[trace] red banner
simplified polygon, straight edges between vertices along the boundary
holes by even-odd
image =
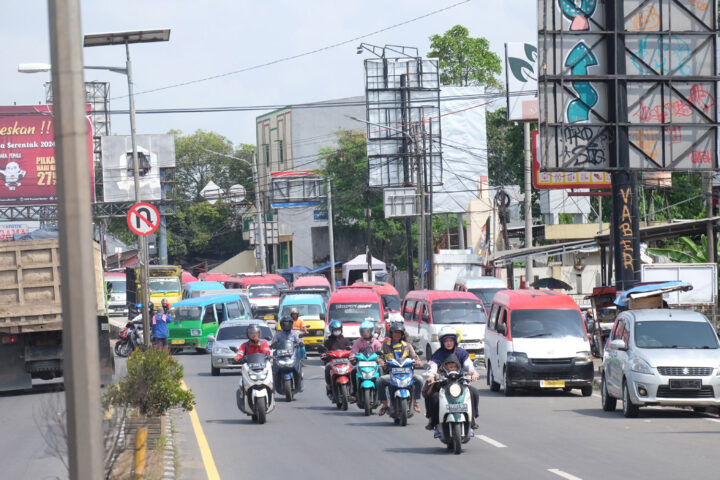
[[[54,204],[57,200],[56,189],[57,178],[52,105],[38,105],[36,106],[8,106],[0,107],[0,205]],[[94,202],[94,174],[92,136],[92,124],[89,117],[90,105],[88,105],[87,137],[92,198]]]

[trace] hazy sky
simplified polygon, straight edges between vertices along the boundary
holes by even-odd
[[[505,1],[471,0],[439,13],[327,50],[277,64],[219,78],[149,93],[141,92],[223,74],[329,46],[374,32],[458,3],[463,0],[264,0],[260,1],[226,0],[87,0],[82,2],[83,34],[155,28],[171,28],[170,42],[131,45],[137,109],[268,105],[291,104],[346,97],[364,94],[363,59],[371,54],[356,55],[356,46],[362,41],[377,45],[393,44],[418,47],[423,56],[429,51],[429,36],[443,33],[458,23],[467,27],[471,35],[488,37],[492,50],[502,57],[506,41],[536,41],[536,1],[526,0]],[[17,72],[17,64],[29,62],[49,62],[47,3],[39,0],[4,2],[0,36],[2,48],[0,105],[44,103],[43,83],[49,80],[49,74],[22,74]],[[254,143],[254,119],[264,111],[248,112],[138,115],[137,133],[166,133],[170,128],[190,133],[198,129],[216,131],[236,143]],[[127,84],[124,75],[86,70],[86,80],[110,81],[111,109],[127,109]],[[125,66],[124,46],[84,48],[84,64],[89,65]],[[112,115],[112,133],[129,134],[128,115]]]

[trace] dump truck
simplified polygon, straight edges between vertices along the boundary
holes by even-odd
[[[49,380],[63,376],[62,312],[59,240],[55,238],[0,242],[0,391],[32,389],[32,379]],[[87,293],[97,297],[97,317],[100,358],[101,383],[106,384],[110,382],[114,373],[114,358],[111,351],[109,326],[99,244],[94,244],[95,291]]]

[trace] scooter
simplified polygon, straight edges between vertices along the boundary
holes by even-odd
[[[119,335],[119,339],[116,343],[114,348],[115,354],[121,357],[128,357],[135,349],[140,347],[143,343],[143,334],[142,323],[140,319],[140,322],[134,321],[127,323],[125,328]]]
[[[263,353],[253,353],[239,360],[242,367],[242,375],[239,386],[236,392],[236,400],[239,410],[248,415],[259,424],[264,424],[267,416],[275,407],[275,397],[273,389],[272,360]],[[232,351],[237,352],[237,347],[230,347]]]
[[[349,350],[339,350],[329,351],[321,349],[323,361],[331,361],[331,390],[328,396],[333,403],[335,403],[338,409],[347,410],[349,401],[350,371]]]
[[[367,349],[363,352],[355,354],[354,358],[357,362],[356,377],[358,391],[357,398],[357,406],[364,411],[365,416],[371,415],[373,409],[379,405],[376,382],[379,377],[379,367],[377,354]]]
[[[301,355],[299,349],[293,343],[288,341],[278,347],[274,353],[274,362],[273,371],[276,380],[275,384],[276,392],[280,395],[285,395],[286,401],[291,402],[295,393],[299,392],[302,384],[302,370]]]
[[[438,381],[441,386],[439,393],[439,400],[440,440],[445,443],[448,450],[452,450],[456,454],[460,454],[462,450],[462,444],[467,443],[471,438],[472,396],[468,387],[470,379],[459,372],[449,372],[446,376]]]
[[[412,406],[415,400],[413,392],[415,360],[409,358],[402,359],[392,359],[387,361],[390,377],[390,385],[386,386],[387,394],[386,398],[390,400],[388,404],[388,413],[390,417],[394,419],[395,424],[406,426],[408,418],[413,416]]]

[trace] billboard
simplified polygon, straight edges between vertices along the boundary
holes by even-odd
[[[599,1],[539,0],[539,80],[541,155],[544,169],[569,171],[609,170],[628,163],[630,170],[711,170],[717,167],[718,126],[717,121],[716,6],[713,2],[668,0],[616,0],[614,12],[606,12],[608,3]],[[614,27],[606,21],[609,17],[619,19]]]
[[[271,180],[271,208],[277,208],[311,206],[318,205],[322,203],[325,196],[324,187],[324,179],[316,174],[312,171],[286,171],[282,172],[273,172],[270,174]]]
[[[656,282],[677,281],[690,282],[694,289],[684,292],[671,292],[663,296],[669,305],[715,305],[717,293],[717,265],[712,263],[701,263],[697,264],[683,263],[669,263],[667,264],[645,264],[641,265],[643,282]]]
[[[607,189],[611,189],[611,176],[610,172],[596,171],[565,172],[559,171],[549,172],[541,171],[541,162],[538,156],[539,150],[538,146],[539,138],[538,131],[533,131],[532,141],[533,167],[533,186],[537,189],[573,189],[578,188]]]
[[[56,185],[56,166],[52,105],[36,105],[34,106],[0,106],[0,206],[55,204],[57,200]],[[94,176],[91,119],[89,115],[90,109],[88,104],[87,128],[88,160],[90,175],[91,192],[94,192]]]
[[[538,51],[536,42],[514,42],[505,44],[507,100],[507,120],[524,121],[538,121],[538,104],[537,61]]]
[[[101,143],[103,174],[103,188],[104,202],[127,202],[135,200],[134,181],[133,154],[131,136],[102,136]],[[140,198],[145,201],[152,200],[158,200],[162,199],[161,184],[161,168],[175,168],[175,152],[174,135],[136,135],[140,189]]]

